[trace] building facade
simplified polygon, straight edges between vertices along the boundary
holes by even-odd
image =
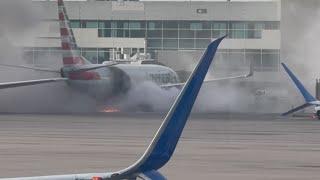
[[[154,59],[163,63],[179,71],[187,68],[191,62],[198,59],[211,40],[225,35],[229,35],[217,53],[217,64],[235,67],[247,67],[251,60],[254,64],[255,71],[268,72],[278,71],[279,67],[280,47],[280,3],[276,1],[258,2],[184,2],[178,2],[170,1],[166,2],[142,1],[107,1],[89,0],[79,2],[67,1],[66,6],[77,41],[81,49],[82,55],[94,63],[100,63],[104,61],[122,59],[129,59],[137,53],[143,54],[147,53]],[[38,61],[38,57],[44,54],[54,54],[59,51],[60,39],[54,37],[59,37],[57,22],[51,20],[57,19],[56,3],[49,1],[35,1],[34,5],[45,11],[43,18],[47,20],[41,26],[38,34],[44,37],[52,37],[49,39],[42,38],[37,40],[32,44],[28,44],[25,49],[27,56],[32,57],[34,62]]]

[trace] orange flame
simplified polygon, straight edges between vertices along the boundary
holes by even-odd
[[[105,107],[105,108],[101,110],[101,112],[108,113],[113,113],[120,112],[120,109],[119,109],[115,107],[112,107],[109,106]]]

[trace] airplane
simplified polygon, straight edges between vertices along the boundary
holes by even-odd
[[[155,180],[163,180],[167,179],[157,170],[165,166],[172,156],[189,116],[193,106],[204,80],[210,66],[214,58],[217,49],[220,43],[225,37],[222,37],[209,44],[201,59],[198,63],[173,104],[144,154],[142,155],[140,159],[130,166],[118,171],[107,173],[97,173],[81,174],[61,175],[14,178],[0,179],[1,180],[116,180],[123,179],[132,180],[136,179]]]
[[[166,88],[177,87],[181,88],[185,83],[180,82],[177,73],[170,68],[165,66],[154,64],[144,64],[140,65],[132,64],[121,64],[112,61],[101,64],[91,64],[86,58],[82,57],[74,36],[63,0],[58,0],[58,13],[60,28],[60,35],[62,52],[63,66],[60,70],[49,69],[24,65],[12,65],[0,64],[0,66],[14,67],[19,68],[32,69],[38,71],[52,72],[60,74],[59,78],[40,79],[27,81],[9,82],[0,83],[0,89],[34,85],[39,84],[57,82],[66,82],[67,85],[74,90],[86,93],[102,102],[106,102],[105,99],[107,98],[120,96],[127,93],[133,85],[146,81],[151,81],[157,84],[162,88]],[[231,77],[204,80],[207,82],[219,81],[242,78],[246,78],[252,76],[253,72],[251,66],[249,74]]]
[[[315,115],[320,121],[320,101],[310,94],[307,90],[299,80],[287,66],[283,63],[281,63],[281,64],[298,89],[303,97],[304,97],[305,103],[302,105],[292,109],[282,114],[284,116],[291,114],[298,111],[311,106],[315,106]]]

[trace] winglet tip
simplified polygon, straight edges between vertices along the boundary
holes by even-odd
[[[223,36],[218,38],[211,42],[208,46],[208,48],[218,46],[221,42],[221,41],[227,37],[227,35],[225,35]]]

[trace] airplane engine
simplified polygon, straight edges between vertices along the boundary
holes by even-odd
[[[112,67],[110,68],[112,73],[113,79],[113,87],[112,91],[114,95],[118,95],[127,93],[128,91],[131,87],[131,80],[128,74],[126,73],[122,70],[116,67]]]
[[[315,115],[320,121],[320,106],[316,106],[315,109]]]

